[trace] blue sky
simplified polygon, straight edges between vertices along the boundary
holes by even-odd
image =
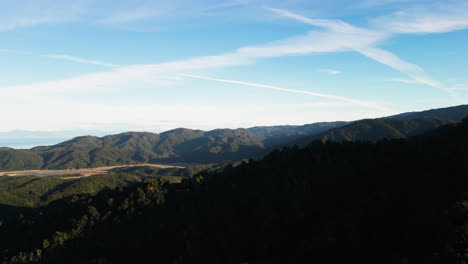
[[[0,0],[0,110],[0,132],[23,130],[32,131],[89,131],[98,135],[132,130],[158,132],[178,127],[203,129],[248,127],[260,125],[303,124],[321,121],[352,120],[468,103],[468,1],[395,0],[362,1],[262,0],[133,1],[127,0]]]

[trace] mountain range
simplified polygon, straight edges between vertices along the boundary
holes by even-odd
[[[0,264],[39,263],[115,263],[343,263],[409,263],[454,264],[467,263],[468,205],[468,118],[456,124],[444,126],[411,138],[398,140],[328,142],[316,141],[303,148],[295,146],[274,150],[261,159],[242,162],[211,172],[203,172],[171,182],[157,175],[178,173],[174,171],[162,172],[153,168],[121,168],[109,174],[68,180],[51,177],[0,177]]]
[[[304,146],[315,140],[330,141],[374,141],[385,138],[407,138],[436,128],[445,125],[458,122],[468,115],[468,104],[452,107],[428,110],[429,111],[404,113],[399,115],[376,119],[367,119],[350,122],[325,122],[309,124],[301,126],[272,126],[232,129],[218,129],[207,131],[180,128],[164,132],[159,134],[146,132],[129,132],[101,137],[91,136],[82,136],[51,146],[42,146],[26,149],[0,148],[0,170],[47,169],[60,169],[94,167],[115,165],[145,163],[182,163],[186,164],[201,163],[213,163],[225,161],[233,161],[245,158],[259,158],[271,150],[278,147],[295,144]]]

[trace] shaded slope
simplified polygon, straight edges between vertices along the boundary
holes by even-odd
[[[4,224],[0,229],[0,247],[11,249],[0,252],[6,263],[62,263],[67,259],[71,263],[90,263],[99,261],[117,263],[370,263],[401,263],[461,264],[467,261],[467,216],[468,120],[461,124],[447,126],[426,135],[406,140],[388,140],[376,142],[314,142],[305,148],[286,148],[272,152],[263,159],[227,168],[217,173],[198,175],[179,184],[169,185],[159,181],[147,181],[132,187],[102,192],[95,196],[80,196],[59,200],[33,212],[26,212],[1,218]]]
[[[265,144],[269,146],[280,146],[288,143],[296,139],[301,138],[305,136],[315,135],[329,130],[335,128],[341,127],[351,122],[337,121],[335,122],[322,122],[310,124],[299,126],[262,126],[249,128],[248,130],[265,136],[266,137]]]
[[[330,130],[320,134],[303,138],[294,142],[296,144],[300,146],[304,146],[314,140],[331,141],[376,141],[382,139],[402,139],[417,135],[435,129],[444,125],[456,123],[456,121],[432,118],[404,119],[389,119],[382,118],[378,119],[368,119],[357,121],[342,127]]]
[[[468,105],[460,105],[458,106],[449,107],[443,108],[434,109],[418,112],[410,112],[388,117],[387,118],[409,119],[420,118],[435,118],[453,120],[460,121],[468,116]]]

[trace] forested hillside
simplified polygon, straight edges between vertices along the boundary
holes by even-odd
[[[84,168],[127,164],[148,163],[213,163],[227,161],[234,161],[244,158],[261,157],[265,150],[281,145],[304,136],[314,134],[345,124],[345,122],[332,122],[312,124],[301,126],[273,127],[260,127],[249,129],[218,129],[206,132],[206,131],[186,129],[182,128],[168,131],[160,134],[153,133],[131,132],[108,136],[100,138],[91,136],[78,137],[53,146],[36,147],[30,150],[20,150],[5,148],[0,148],[0,169],[7,170]]]
[[[243,161],[238,161],[233,163],[223,163],[196,165],[183,168],[159,168],[148,166],[126,167],[116,168],[106,174],[100,174],[86,177],[66,176],[0,176],[0,205],[31,207],[43,206],[58,199],[80,194],[89,194],[93,195],[105,188],[111,188],[124,187],[133,185],[147,179],[163,179],[169,182],[179,182],[184,178],[189,178],[199,172],[205,171],[212,172],[219,171],[229,164],[236,166]]]
[[[297,144],[301,146],[306,146],[311,140],[333,141],[374,141],[386,138],[387,139],[407,138],[413,136],[432,130],[444,125],[459,122],[468,115],[468,105],[457,106],[430,110],[418,112],[410,112],[384,118],[358,120],[353,122],[312,135],[306,136],[298,140],[292,141],[292,144]]]
[[[413,113],[406,113],[386,118],[368,119],[351,122],[325,122],[309,124],[301,126],[283,126],[255,127],[247,129],[217,129],[210,131],[193,130],[182,128],[171,130],[160,134],[144,132],[130,132],[102,137],[86,136],[75,138],[53,146],[42,146],[27,150],[0,148],[0,170],[58,169],[81,168],[144,163],[168,163],[201,164],[240,160],[246,158],[260,158],[273,149],[281,146],[298,144],[303,147],[313,140],[348,141],[358,140],[373,141],[385,138],[405,138],[420,134],[444,125],[460,121],[462,117],[468,116],[468,106],[462,105],[454,107],[437,109]]]
[[[466,117],[468,112],[468,105],[461,105],[457,106],[443,108],[433,109],[424,111],[403,113],[398,115],[387,117],[390,118],[406,119],[423,118],[436,118],[441,119],[454,120],[459,121]]]
[[[119,173],[121,174],[98,175],[77,179],[63,179],[60,177],[42,177],[32,176],[10,177],[6,176],[0,177],[0,204],[6,205],[30,207],[34,206],[45,205],[51,201],[77,194],[95,194],[105,188],[115,188],[121,186],[127,186],[141,181],[140,177],[134,175]]]
[[[327,142],[316,141],[303,149],[294,147],[274,151],[261,160],[247,162],[235,167],[229,166],[221,172],[200,174],[176,184],[168,184],[158,180],[147,180],[137,185],[111,190],[107,189],[94,196],[80,195],[58,200],[42,208],[2,208],[9,214],[1,219],[0,232],[0,246],[4,263],[138,263],[392,263],[465,263],[468,259],[467,191],[468,169],[468,119],[460,124],[447,126],[415,138],[366,142]]]
[[[457,121],[443,119],[429,118],[405,119],[389,119],[381,118],[379,119],[367,119],[353,122],[347,125],[324,132],[317,135],[302,138],[294,142],[295,143],[301,146],[307,145],[311,140],[334,141],[376,141],[382,139],[397,139],[406,138],[430,131],[444,125],[456,123]]]

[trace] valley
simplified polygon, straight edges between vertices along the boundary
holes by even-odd
[[[108,173],[115,169],[122,168],[145,167],[150,167],[164,169],[174,168],[181,169],[186,167],[171,165],[154,164],[150,164],[144,163],[146,164],[121,165],[100,167],[94,168],[73,169],[41,170],[24,170],[16,171],[0,172],[0,176],[37,176],[41,177],[60,176],[65,179],[76,179],[84,177],[88,177],[93,175],[104,174]]]
[[[360,0],[354,1],[200,0],[194,1],[104,0],[0,0],[0,110],[0,264],[188,264],[199,263],[240,264],[345,264],[468,264],[468,33],[468,0]]]

